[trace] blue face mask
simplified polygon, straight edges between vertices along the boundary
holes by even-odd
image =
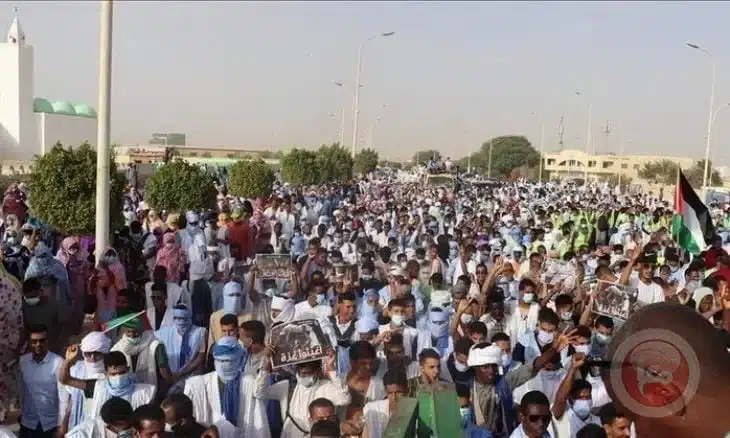
[[[192,321],[190,319],[174,318],[173,321],[175,327],[177,332],[182,335],[184,333],[188,331],[192,325]]]
[[[130,372],[125,373],[127,374],[112,376],[107,377],[108,388],[109,392],[114,396],[120,396],[133,393],[133,391],[136,379],[135,380],[135,375]]]
[[[223,307],[227,313],[236,314],[242,309],[242,296],[225,295],[223,299]]]
[[[446,321],[441,322],[429,322],[429,329],[433,337],[438,338],[442,338],[448,336],[449,327]]]
[[[316,301],[317,305],[321,305],[325,303],[326,297],[324,294],[319,294],[318,296],[317,294]]]
[[[226,360],[214,359],[214,365],[215,371],[221,380],[225,382],[229,382],[235,379],[240,374],[241,370],[240,366],[239,361],[233,360]]]

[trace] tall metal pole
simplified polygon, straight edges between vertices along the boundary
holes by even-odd
[[[363,41],[358,48],[357,59],[356,75],[354,95],[353,124],[352,150],[351,152],[353,160],[355,158],[358,141],[359,115],[360,111],[359,104],[359,99],[361,83],[362,59],[363,48],[365,43]]]
[[[592,131],[592,104],[589,104],[588,111],[588,129],[586,143],[585,154],[589,156],[590,150]],[[588,171],[590,159],[588,159],[585,164],[585,171],[584,180],[585,180],[584,184],[587,185],[588,183]]]
[[[540,148],[540,158],[538,178],[538,182],[542,184],[543,164],[545,158],[544,157],[544,148],[545,132],[545,128],[544,123],[541,123],[541,127]]]
[[[493,144],[493,139],[491,139],[489,145],[488,164],[488,168],[487,177],[491,177],[492,160]]]
[[[344,104],[341,113],[340,130],[339,139],[340,143],[340,147],[344,147],[345,127],[345,122],[346,110]]]
[[[101,258],[108,245],[109,238],[110,216],[109,198],[110,184],[109,150],[110,146],[110,116],[112,61],[112,45],[113,5],[112,0],[101,0],[100,27],[100,62],[99,67],[97,135],[96,202],[95,242],[97,264]]]
[[[708,180],[710,169],[710,159],[711,137],[712,126],[714,117],[714,101],[716,77],[716,62],[713,56],[712,59],[712,77],[711,86],[710,103],[708,125],[707,130],[705,154],[705,159],[703,175],[703,196],[702,201],[705,202],[707,198]]]

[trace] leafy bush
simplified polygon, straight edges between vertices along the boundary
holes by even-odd
[[[30,183],[31,214],[60,232],[68,234],[93,234],[95,229],[96,201],[96,151],[86,143],[74,149],[64,147],[58,142],[49,152],[42,156],[36,156]],[[110,189],[110,228],[116,229],[122,226],[123,190],[125,183],[123,175],[116,171],[117,167],[112,155],[109,162],[111,182]]]
[[[317,163],[317,154],[307,150],[294,148],[289,153],[285,154],[281,161],[281,176],[284,181],[296,185],[307,185],[316,184],[320,181]]]
[[[215,207],[217,194],[212,177],[197,165],[191,164],[180,159],[176,159],[158,168],[147,182],[146,191],[146,202],[153,208],[170,212],[183,212],[189,210],[206,209]]]
[[[276,178],[273,169],[261,159],[252,161],[241,160],[235,163],[229,170],[228,190],[235,196],[251,198],[262,196],[267,196],[271,193],[273,184]]]
[[[375,150],[368,148],[362,150],[355,156],[355,164],[354,164],[356,173],[364,175],[375,170],[378,164],[379,154]],[[383,163],[389,166],[391,163]]]
[[[330,146],[322,145],[317,152],[316,155],[319,182],[328,182],[345,181],[352,178],[353,160],[350,153],[337,143]]]

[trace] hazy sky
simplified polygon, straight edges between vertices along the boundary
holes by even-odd
[[[541,122],[545,125],[545,150],[556,149],[558,121],[564,115],[566,149],[586,146],[589,102],[593,104],[593,131],[598,152],[607,150],[602,128],[610,118],[613,130],[608,139],[608,149],[617,153],[622,138],[627,141],[627,153],[702,157],[709,109],[711,62],[705,54],[683,46],[689,39],[712,50],[717,61],[716,106],[730,103],[730,4],[721,2],[538,2],[261,2],[121,2],[115,3],[112,120],[113,141],[125,144],[145,142],[151,132],[186,132],[191,145],[225,145],[247,149],[309,147],[338,139],[342,107],[346,106],[346,146],[352,143],[352,96],[358,45],[372,35],[395,30],[394,36],[372,40],[365,45],[361,95],[361,144],[368,144],[374,120],[381,118],[371,138],[382,157],[407,158],[418,149],[435,148],[452,157],[459,157],[494,135],[525,134],[538,148]],[[36,96],[97,105],[99,11],[98,2],[19,2],[21,24],[36,51]],[[720,112],[712,136],[717,164],[730,164],[730,118],[729,110]],[[0,23],[7,27],[13,18],[12,2],[0,3]],[[332,81],[343,81],[350,90],[337,88]]]

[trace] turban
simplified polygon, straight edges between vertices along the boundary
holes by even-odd
[[[101,332],[95,332],[97,331],[88,333],[82,340],[80,346],[82,352],[96,352],[106,354],[110,351],[111,343],[109,339],[106,335]]]
[[[279,297],[275,296],[272,298],[271,309],[280,311],[279,315],[272,317],[273,323],[286,323],[290,322],[294,320],[295,312],[294,305],[291,300],[286,299]]]
[[[223,297],[228,296],[234,294],[242,294],[242,286],[238,282],[232,281],[228,281],[230,282],[226,283],[223,289]]]
[[[227,336],[221,338],[213,347],[212,352],[213,358],[231,357],[235,358],[238,357],[242,357],[244,353],[244,350],[242,346],[235,337]]]

